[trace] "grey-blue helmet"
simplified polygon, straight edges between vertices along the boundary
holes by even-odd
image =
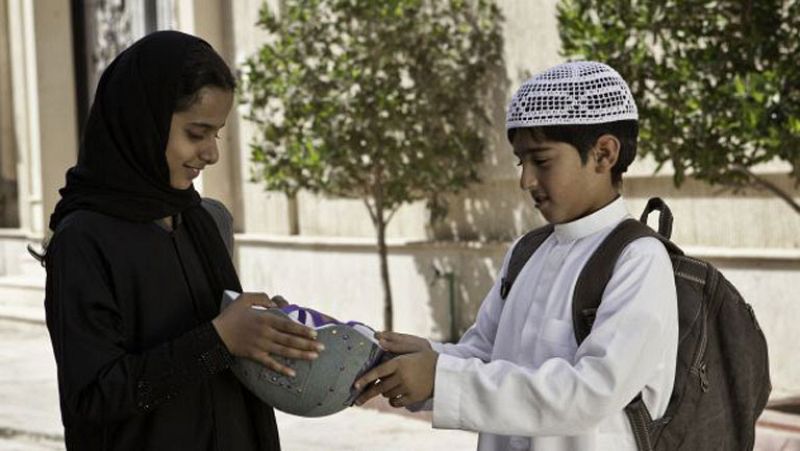
[[[313,328],[318,332],[317,340],[325,345],[325,349],[316,360],[311,361],[272,356],[295,371],[295,377],[290,377],[274,371],[253,360],[237,357],[232,370],[242,384],[264,402],[284,412],[305,417],[317,417],[333,414],[351,405],[360,393],[353,388],[354,381],[364,373],[387,357],[372,336],[374,331],[367,326],[356,322],[342,323],[313,310],[293,305],[280,308],[263,309],[263,313],[285,317]],[[238,294],[226,290],[222,302],[223,310],[235,300]]]

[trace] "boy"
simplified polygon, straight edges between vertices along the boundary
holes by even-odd
[[[578,347],[574,337],[571,302],[575,282],[584,264],[613,227],[630,216],[619,193],[622,175],[635,156],[638,131],[638,112],[627,84],[614,69],[597,62],[573,62],[556,66],[526,81],[515,94],[508,108],[507,133],[522,170],[520,186],[530,192],[536,207],[555,230],[525,264],[505,300],[500,296],[501,279],[506,273],[511,251],[506,254],[500,276],[483,302],[474,324],[457,344],[430,343],[419,337],[388,332],[376,335],[386,350],[404,354],[366,373],[356,384],[356,389],[370,384],[357,401],[358,405],[380,393],[395,407],[412,406],[422,401],[432,401],[434,427],[480,431],[478,450],[636,450],[636,444],[623,408],[640,393],[654,420],[663,416],[672,391],[678,340],[677,300],[670,260],[664,246],[654,238],[641,238],[628,245],[616,263],[589,336]]]

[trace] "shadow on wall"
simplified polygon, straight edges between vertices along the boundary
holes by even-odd
[[[487,148],[484,162],[479,171],[481,182],[458,194],[447,197],[449,208],[448,214],[445,218],[430,226],[430,238],[434,240],[475,241],[511,241],[522,233],[543,223],[537,212],[533,209],[531,199],[518,185],[519,173],[517,162],[507,138],[505,127],[505,120],[507,104],[510,98],[511,88],[505,67],[497,67],[494,72],[491,91],[486,97],[491,105],[490,114],[490,122],[487,126]]]
[[[509,99],[510,84],[503,64],[495,68],[491,91],[486,97],[492,106],[489,112],[491,121],[487,126],[487,149],[484,162],[479,170],[481,182],[468,189],[447,198],[449,206],[447,217],[429,227],[429,238],[432,243],[414,257],[417,271],[426,279],[435,329],[431,333],[447,341],[456,341],[472,324],[483,300],[495,281],[506,251],[513,240],[524,232],[544,223],[533,207],[529,196],[518,187],[517,159],[513,155],[505,131],[506,106]]]
[[[431,303],[430,309],[435,328],[431,333],[435,338],[451,342],[458,340],[474,321],[483,299],[490,289],[501,266],[506,246],[499,243],[476,247],[461,245],[436,244],[430,247],[428,251],[414,257],[418,272],[428,281],[429,298]]]

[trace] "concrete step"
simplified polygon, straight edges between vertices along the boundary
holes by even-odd
[[[0,277],[0,317],[5,318],[31,322],[41,323],[45,321],[44,305],[45,287],[45,281],[44,274],[6,276]]]
[[[6,276],[25,275],[43,273],[44,271],[39,261],[32,257],[27,248],[29,244],[36,250],[41,250],[41,246],[37,243],[33,242],[28,238],[22,234],[10,234],[6,230],[5,233],[0,233],[0,277]]]

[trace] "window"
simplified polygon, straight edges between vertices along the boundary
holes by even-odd
[[[19,199],[18,195],[16,147],[13,117],[13,109],[10,54],[6,4],[5,0],[0,0],[0,228],[19,228]]]
[[[103,70],[118,54],[136,40],[156,30],[173,28],[173,1],[167,0],[72,0],[76,70],[76,85],[78,100],[78,118],[81,132],[86,119],[96,87]]]

